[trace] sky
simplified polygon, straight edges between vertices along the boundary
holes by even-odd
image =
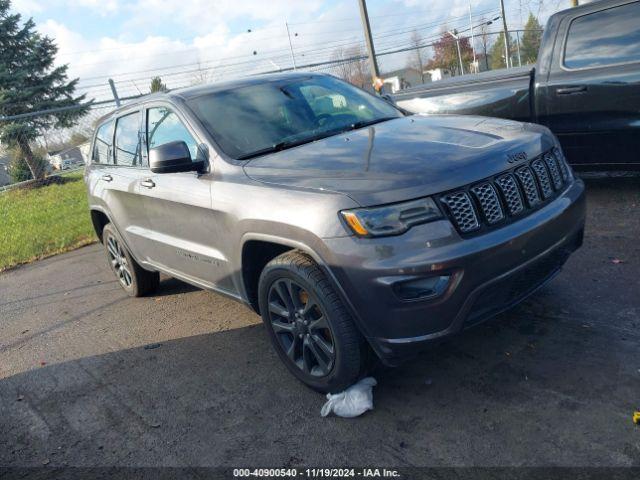
[[[109,97],[108,77],[115,80],[120,96],[147,93],[151,76],[159,75],[170,88],[188,85],[203,77],[209,82],[259,71],[290,67],[292,63],[285,21],[289,27],[296,63],[302,65],[328,60],[338,50],[361,44],[363,38],[357,0],[12,0],[12,9],[27,17],[33,17],[39,31],[55,39],[59,49],[57,63],[69,64],[69,76],[80,78],[78,91],[98,100]],[[444,28],[469,29],[469,4],[472,11],[472,25],[499,14],[499,0],[367,0],[377,52],[409,46],[410,33],[416,29],[427,41]],[[544,22],[551,13],[570,6],[569,0],[505,0],[509,28],[521,28],[531,9]],[[406,53],[380,57],[381,71],[402,68],[406,63]],[[501,22],[495,22],[491,28],[498,30]]]

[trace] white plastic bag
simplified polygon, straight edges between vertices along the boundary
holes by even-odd
[[[361,380],[344,391],[337,394],[327,394],[327,401],[321,409],[321,416],[325,417],[333,411],[337,416],[349,418],[356,417],[373,408],[373,399],[372,390],[373,386],[377,385],[377,381],[373,377],[368,377]]]

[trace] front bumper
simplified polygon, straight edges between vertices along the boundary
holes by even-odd
[[[561,195],[549,204],[514,223],[472,238],[462,239],[447,219],[415,227],[402,236],[373,239],[346,237],[325,240],[327,263],[359,327],[381,359],[388,364],[395,364],[434,341],[478,323],[520,302],[556,274],[572,252],[581,246],[586,212],[584,183],[576,179]],[[391,286],[395,281],[449,274],[451,280],[444,294],[432,300],[401,300]]]

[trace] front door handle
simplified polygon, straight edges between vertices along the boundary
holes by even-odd
[[[556,92],[557,95],[569,95],[574,94],[583,93],[587,91],[587,86],[585,85],[580,85],[578,86],[566,87],[557,89]]]
[[[102,176],[101,178],[103,181],[110,182],[114,179],[113,178],[111,175],[107,174],[103,175]]]
[[[143,187],[150,189],[155,187],[155,183],[150,179],[148,179],[141,181],[140,184]]]

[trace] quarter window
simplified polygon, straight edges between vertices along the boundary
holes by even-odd
[[[198,143],[190,133],[174,111],[166,107],[156,107],[148,109],[147,130],[147,140],[148,148],[151,149],[170,142],[179,141],[184,141],[187,145],[190,151],[191,157],[194,161],[199,158],[198,151]]]
[[[140,160],[139,123],[139,114],[137,112],[121,117],[117,121],[115,139],[115,164],[125,166],[140,166]]]
[[[111,120],[99,127],[97,131],[92,154],[92,162],[102,164],[113,164],[113,158],[111,154],[113,143],[113,121]]]
[[[564,65],[569,68],[575,69],[604,66],[614,64],[640,61],[640,3],[636,2],[582,16],[573,20],[569,29],[565,51]]]

